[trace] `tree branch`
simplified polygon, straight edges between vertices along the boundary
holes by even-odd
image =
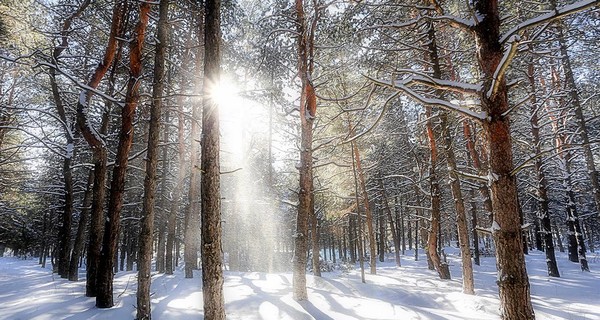
[[[556,20],[561,18],[587,9],[596,6],[600,4],[600,0],[582,0],[574,3],[570,5],[565,6],[546,13],[520,23],[505,33],[500,39],[500,43],[504,43],[509,40],[512,35],[523,32],[525,29],[542,24]]]

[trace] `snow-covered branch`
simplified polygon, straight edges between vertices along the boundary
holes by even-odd
[[[482,86],[479,84],[473,84],[461,82],[438,79],[421,72],[411,71],[410,72],[414,74],[409,77],[401,82],[405,85],[409,85],[409,86],[413,83],[425,85],[432,88],[436,89],[440,89],[446,91],[450,91],[467,95],[473,95],[478,96],[482,90]]]
[[[429,98],[422,95],[409,88],[403,81],[396,81],[394,82],[367,77],[376,84],[393,88],[403,92],[414,100],[425,105],[437,106],[447,110],[456,112],[482,123],[487,119],[487,113],[483,111],[478,112],[462,106],[454,104],[445,100],[434,98]]]
[[[124,103],[109,95],[103,92],[93,88],[85,84],[80,82],[71,75],[61,69],[56,65],[50,63],[44,62],[38,62],[38,65],[42,65],[47,67],[54,68],[58,72],[66,77],[79,87],[84,91],[88,91],[116,104],[122,107],[124,106]]]
[[[456,171],[456,172],[458,175],[471,180],[484,182],[488,182],[488,177],[469,173],[468,172],[460,171]]]
[[[509,30],[501,37],[500,42],[504,43],[508,40],[514,35],[522,32],[528,28],[562,18],[563,17],[579,12],[600,4],[600,0],[582,0],[574,3],[554,10],[525,21],[517,25]]]
[[[419,23],[423,20],[430,21],[442,22],[446,22],[452,26],[459,29],[470,31],[474,25],[473,21],[450,15],[430,16],[424,15],[411,20],[406,21],[398,23],[389,23],[370,26],[365,28],[365,30],[376,29],[396,29],[403,28],[415,25]]]
[[[493,76],[492,83],[489,90],[487,91],[486,96],[489,98],[496,94],[500,84],[508,67],[512,61],[517,52],[517,49],[519,45],[520,39],[520,35],[513,35],[509,40],[509,47],[504,54],[500,62],[495,71]]]

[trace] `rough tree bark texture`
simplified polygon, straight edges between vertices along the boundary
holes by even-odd
[[[102,240],[104,214],[105,188],[107,169],[107,153],[105,141],[91,125],[87,116],[87,110],[93,94],[92,90],[85,89],[81,91],[77,106],[77,125],[84,138],[92,150],[94,166],[94,172],[93,197],[90,221],[90,228],[87,255],[86,284],[86,297],[96,297],[98,292],[97,278]],[[126,1],[122,0],[115,3],[112,15],[112,22],[107,45],[102,61],[98,65],[88,81],[87,86],[93,89],[97,88],[100,82],[114,61],[119,45],[116,38],[122,34],[124,17],[128,10]],[[100,134],[105,133],[108,121],[108,116],[105,112],[102,122]]]
[[[139,98],[140,79],[142,72],[142,52],[146,27],[148,23],[150,10],[150,3],[142,2],[139,6],[139,21],[134,31],[132,40],[129,47],[130,72],[124,106],[121,111],[121,125],[115,163],[113,170],[106,223],[104,233],[103,244],[100,256],[98,277],[97,281],[98,289],[95,305],[99,308],[109,308],[114,305],[113,298],[114,257],[116,253],[120,226],[120,215],[123,204],[123,197],[128,159],[133,139],[134,132],[133,121]]]
[[[153,253],[154,209],[154,203],[156,191],[157,171],[159,148],[160,122],[162,107],[162,99],[165,83],[165,55],[168,39],[168,24],[167,26],[169,0],[160,0],[159,9],[159,16],[157,30],[157,41],[155,49],[152,94],[152,99],[150,109],[150,116],[144,185],[144,194],[142,208],[142,215],[140,223],[138,266],[137,310],[136,319],[141,320],[151,320],[151,302],[150,297],[151,275],[151,265]]]
[[[296,300],[307,300],[306,277],[306,272],[308,225],[308,218],[314,215],[313,192],[313,171],[312,154],[313,124],[316,113],[316,95],[310,77],[312,73],[312,50],[314,39],[314,33],[309,30],[306,22],[303,0],[295,0],[295,5],[297,32],[298,73],[302,84],[300,100],[301,140],[299,177],[299,199],[294,246],[293,269],[293,295]]]
[[[503,114],[509,110],[508,91],[505,78],[495,79],[495,74],[504,54],[504,49],[500,41],[500,15],[498,5],[498,0],[475,0],[474,9],[480,14],[480,18],[473,28],[476,41],[476,53],[478,62],[484,78],[483,87],[480,96],[482,107],[488,113],[488,118],[483,124],[489,155],[491,194],[492,206],[494,214],[493,231],[493,236],[496,246],[499,294],[502,314],[502,319],[536,319],[531,303],[529,282],[524,260],[519,212],[517,197],[517,185],[513,173],[512,143],[509,118]],[[496,90],[492,90],[493,80],[497,82]]]
[[[217,102],[210,95],[212,89],[219,85],[221,68],[221,47],[220,10],[221,4],[220,0],[206,0],[205,5],[205,30],[204,39],[205,43],[204,88],[204,108],[202,120],[201,157],[201,167],[203,174],[201,185],[202,191],[201,198],[202,202],[201,229],[202,286],[204,306],[204,318],[209,319],[225,319],[225,314],[223,290],[222,247],[220,174],[219,153],[220,149],[219,114]]]

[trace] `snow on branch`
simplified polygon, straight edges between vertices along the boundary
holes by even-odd
[[[487,98],[489,98],[497,93],[498,88],[501,82],[508,67],[512,61],[517,52],[517,49],[521,40],[519,35],[513,35],[509,40],[510,47],[505,52],[501,60],[494,73],[491,86],[490,87],[486,94]]]
[[[364,30],[381,29],[398,29],[416,25],[423,20],[441,22],[446,22],[452,26],[456,28],[465,30],[470,31],[474,25],[474,21],[465,19],[455,16],[450,15],[446,15],[432,16],[423,15],[414,19],[398,23],[390,23],[375,25],[364,28]]]
[[[414,74],[409,77],[401,82],[405,85],[409,85],[413,83],[421,84],[435,89],[439,89],[469,95],[474,95],[478,96],[482,90],[482,86],[479,84],[473,84],[461,82],[445,80],[440,79],[432,77],[424,73],[410,70],[410,72]]]
[[[469,173],[468,172],[460,171],[456,171],[456,172],[458,175],[471,180],[483,182],[488,182],[488,177]]]
[[[61,74],[68,78],[70,80],[76,85],[82,89],[82,91],[88,91],[116,104],[122,107],[124,106],[124,103],[109,95],[99,90],[93,88],[85,84],[80,82],[71,75],[61,69],[56,65],[50,63],[44,62],[38,62],[38,65],[42,65],[48,67],[53,68]]]
[[[393,88],[402,91],[414,100],[425,105],[437,106],[447,110],[456,112],[482,123],[487,119],[487,113],[482,111],[480,112],[474,111],[466,107],[454,104],[445,100],[434,98],[429,98],[422,95],[409,88],[406,84],[410,83],[410,78],[403,81],[396,81],[394,82],[367,77],[376,84]]]
[[[520,23],[506,32],[500,39],[500,43],[505,43],[508,39],[509,43],[512,35],[523,32],[526,29],[534,26],[552,21],[563,17],[569,15],[579,12],[600,4],[600,0],[582,0],[569,5],[564,6],[551,11]]]

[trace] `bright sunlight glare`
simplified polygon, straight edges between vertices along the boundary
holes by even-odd
[[[222,75],[219,85],[212,88],[211,97],[216,101],[220,108],[221,113],[225,113],[230,112],[234,109],[238,108],[237,105],[241,104],[242,100],[239,95],[240,91],[239,87],[228,77]]]

